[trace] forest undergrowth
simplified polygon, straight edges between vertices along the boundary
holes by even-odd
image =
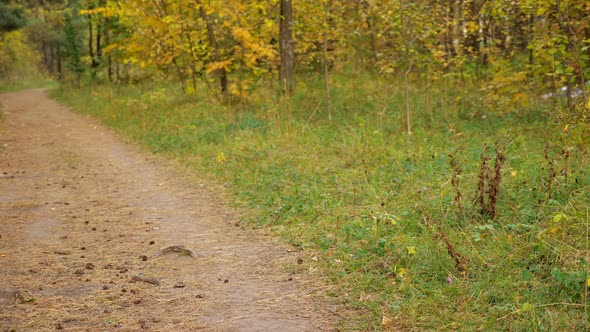
[[[371,313],[365,321],[356,322],[358,329],[446,330],[459,331],[585,331],[590,324],[587,313],[590,207],[589,128],[587,124],[558,122],[545,111],[555,106],[544,100],[520,111],[504,112],[484,107],[480,90],[453,80],[436,87],[411,86],[409,91],[414,121],[413,135],[405,134],[403,85],[361,73],[335,76],[331,89],[331,117],[329,121],[321,80],[311,77],[299,80],[297,91],[289,101],[278,98],[263,85],[254,90],[248,103],[229,104],[213,100],[205,88],[189,97],[173,86],[155,82],[151,84],[67,87],[54,91],[54,97],[81,113],[94,116],[157,153],[179,159],[199,174],[227,187],[244,213],[243,223],[255,227],[270,227],[303,251],[338,288],[332,295]],[[297,271],[298,264],[286,268]]]

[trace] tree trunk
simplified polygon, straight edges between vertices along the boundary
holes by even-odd
[[[291,24],[292,26],[293,17],[292,0],[280,0],[280,26],[279,39],[280,57],[279,80],[282,92],[290,97],[294,90],[294,55]]]
[[[100,23],[99,23],[97,27],[96,40],[96,66],[100,65],[102,58],[102,49],[101,40],[102,34],[104,30],[104,24]]]
[[[214,54],[213,54],[215,62],[221,62],[221,59],[219,49],[212,25],[201,0],[196,0],[197,4],[199,7],[201,17],[206,26],[209,43],[213,50]],[[224,67],[218,70],[219,77],[221,93],[226,95],[227,89],[227,73]]]
[[[107,43],[107,28],[108,28],[107,24],[108,18],[104,17],[100,17],[97,24],[96,43],[96,61],[98,67],[102,62],[102,47],[103,49],[102,38],[104,37]],[[99,0],[98,6],[104,9],[107,5],[106,0]]]
[[[197,89],[197,65],[199,58],[198,54],[195,53],[194,43],[188,31],[188,27],[185,27],[183,23],[182,29],[181,27],[182,32],[181,33],[182,35],[186,40],[189,46],[191,57],[192,62],[191,67],[191,76],[193,89],[193,93],[195,93]]]
[[[105,23],[104,27],[105,41],[106,45],[110,45],[110,30],[109,32],[110,26],[110,18],[106,17],[108,18],[105,18]],[[114,81],[113,78],[112,58],[110,54],[107,54],[107,72],[108,78],[111,83]]]
[[[413,64],[410,55],[410,51],[411,43],[409,39],[409,26],[408,19],[406,16],[406,4],[405,0],[400,0],[400,17],[404,47],[404,55],[406,62],[407,68],[404,73],[404,90],[405,102],[406,124],[407,134],[410,135],[412,134],[412,117],[409,96],[409,74],[411,73]]]
[[[62,61],[61,48],[58,44],[56,52],[57,68],[57,77],[60,82],[63,78]]]
[[[41,49],[42,53],[43,63],[46,69],[51,73],[52,69],[50,66],[49,58],[50,56],[48,53],[48,45],[43,41],[41,41]]]
[[[530,43],[533,42],[534,38],[534,16],[532,12],[530,15],[529,13],[529,26],[527,40],[527,46],[529,54],[528,57],[529,61],[529,65],[533,65],[534,59],[534,52],[533,48],[529,48]]]
[[[461,28],[463,19],[462,16],[462,7],[461,0],[453,1],[452,11],[453,15],[452,20],[452,39],[453,53],[456,55],[462,55],[462,33]]]
[[[324,28],[323,35],[323,43],[324,65],[325,94],[327,104],[327,108],[328,118],[330,122],[332,119],[332,112],[331,97],[329,79],[329,66],[328,47],[327,26],[327,18],[329,10],[329,5],[327,1],[330,0],[325,0],[324,8],[323,21]]]
[[[377,52],[377,42],[374,29],[373,27],[371,9],[371,5],[368,1],[364,0],[357,0],[356,5],[356,9],[358,16],[358,21],[366,24],[366,30],[367,28],[366,36],[369,40],[369,45],[371,53],[370,58],[374,67],[378,61]]]
[[[49,65],[49,72],[53,75],[56,71],[55,61],[57,56],[56,46],[51,45],[49,49],[50,49],[49,56],[50,54]]]
[[[88,15],[88,30],[89,34],[88,41],[88,48],[89,54],[91,58],[92,64],[91,63],[92,68],[96,68],[98,65],[96,61],[93,45],[94,41],[94,37],[92,19],[91,15]]]

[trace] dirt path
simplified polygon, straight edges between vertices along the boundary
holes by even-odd
[[[297,264],[300,254],[264,235],[237,227],[237,215],[222,205],[206,188],[176,168],[127,144],[95,121],[72,113],[49,99],[39,89],[0,95],[4,116],[0,131],[0,330],[31,331],[67,330],[76,331],[326,331],[334,329],[336,308],[321,298],[323,286],[314,283],[308,262]]]

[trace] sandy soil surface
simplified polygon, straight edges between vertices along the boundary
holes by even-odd
[[[302,254],[259,231],[245,230],[238,226],[238,214],[224,206],[221,199],[188,173],[168,162],[142,152],[93,120],[73,113],[45,96],[41,89],[0,95],[4,118],[0,127],[0,331],[196,331],[332,331],[341,314],[340,307],[325,298],[326,285],[315,281],[313,263],[301,258]]]

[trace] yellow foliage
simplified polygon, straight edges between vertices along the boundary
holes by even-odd
[[[246,80],[237,80],[233,83],[230,86],[230,91],[233,96],[236,96],[242,98],[247,98],[249,95],[249,90],[251,87],[252,82],[248,79],[244,79]]]
[[[529,95],[525,93],[519,92],[517,93],[515,93],[512,97],[512,102],[517,105],[521,105],[521,106],[525,107],[529,105]]]
[[[35,77],[39,76],[38,64],[41,62],[40,55],[37,51],[33,49],[27,41],[27,37],[25,31],[21,30],[16,30],[2,35],[0,39],[0,80],[19,80],[28,77]]]
[[[207,73],[211,73],[215,71],[220,69],[224,69],[228,70],[231,65],[233,61],[231,59],[226,61],[216,62],[210,63],[207,67]]]
[[[483,101],[489,107],[497,110],[501,112],[511,112],[529,106],[529,94],[527,90],[527,71],[514,72],[511,64],[506,61],[499,61],[496,65],[498,69],[495,73],[493,79],[484,87],[485,96]]]
[[[396,275],[401,279],[405,279],[407,275],[408,271],[406,268],[400,267],[396,269]]]
[[[80,16],[81,15],[88,15],[92,16],[95,15],[99,15],[105,17],[112,17],[116,16],[120,13],[119,8],[119,6],[115,3],[111,2],[107,2],[107,5],[103,7],[100,7],[92,9],[83,9],[79,11]]]
[[[219,151],[217,155],[215,160],[216,160],[217,165],[218,164],[223,164],[226,160],[226,158],[223,152]]]
[[[232,34],[237,41],[244,44],[244,46],[248,48],[252,47],[251,42],[252,44],[252,36],[249,31],[241,27],[234,27],[232,30]]]

